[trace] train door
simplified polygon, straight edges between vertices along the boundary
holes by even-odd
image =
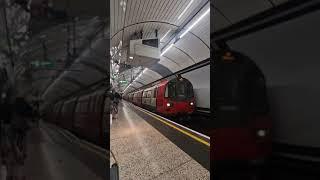
[[[156,97],[156,105],[157,109],[156,107],[157,110],[155,111],[160,112],[162,111],[163,104],[164,102],[164,98],[163,89],[165,86],[161,86],[161,85],[157,87],[156,92],[157,90]]]
[[[147,91],[147,104],[149,108],[152,108],[151,104],[152,92],[150,89]]]
[[[150,105],[151,105],[153,110],[157,109],[156,108],[156,92],[157,88],[155,86],[152,90],[151,88],[151,92]]]
[[[142,106],[145,106],[146,104],[147,91],[143,91],[142,96]]]
[[[138,105],[139,106],[141,106],[142,100],[142,91],[139,91],[138,94],[138,99],[137,97]]]

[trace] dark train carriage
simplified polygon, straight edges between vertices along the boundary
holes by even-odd
[[[214,161],[227,160],[248,160],[252,162],[257,162],[257,160],[262,160],[269,156],[271,152],[271,121],[269,117],[269,112],[266,93],[265,79],[262,72],[251,59],[237,52],[225,51],[217,51],[215,57],[216,57],[214,75],[215,87],[214,92],[214,113],[216,117],[215,128],[211,135],[214,139],[214,151],[211,152]]]
[[[53,110],[49,112],[50,116],[49,114],[50,118],[49,116],[49,122],[53,123],[54,124],[59,125],[60,120],[61,116],[61,110],[64,102],[59,102],[57,103],[53,106]]]
[[[64,102],[61,112],[61,119],[59,120],[61,127],[62,127],[68,130],[72,131],[73,129],[73,125],[74,113],[77,102],[77,98],[73,98]]]
[[[107,131],[103,128],[107,128],[103,122],[105,97],[105,94],[103,90],[100,91],[97,91],[90,95],[89,107],[88,114],[86,121],[86,126],[85,137],[92,142],[96,143],[97,144],[102,145],[106,139],[104,139],[104,132]]]
[[[86,131],[87,119],[89,119],[89,112],[88,114],[89,109],[90,95],[84,95],[79,98],[76,106],[74,114],[74,118],[73,122],[74,132],[79,136],[84,137],[85,131]]]
[[[102,91],[97,91],[91,94],[80,97],[76,106],[74,116],[74,132],[79,136],[87,140],[96,144],[103,145],[105,140],[104,140],[106,129],[106,122],[103,122],[104,112],[105,95],[105,91],[101,90]]]

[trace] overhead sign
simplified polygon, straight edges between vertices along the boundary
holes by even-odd
[[[52,61],[32,61],[30,64],[34,67],[53,67],[54,65]]]

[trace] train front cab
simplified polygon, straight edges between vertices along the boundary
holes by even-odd
[[[157,112],[158,112],[166,116],[186,116],[190,115],[194,112],[195,108],[195,99],[193,89],[191,82],[184,78],[180,77],[169,80],[163,81],[159,84],[159,85],[157,89]]]
[[[263,74],[260,69],[256,66],[254,62],[247,57],[235,52],[228,52],[224,51],[215,53],[216,60],[214,72],[215,96],[214,101],[215,127],[214,131],[210,134],[213,140],[214,147],[211,152],[211,156],[215,162],[232,161],[256,163],[262,163],[268,158],[271,152],[271,121],[268,112],[269,112],[266,93],[265,80]]]

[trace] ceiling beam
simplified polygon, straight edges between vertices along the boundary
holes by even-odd
[[[70,82],[80,87],[84,87],[87,85],[78,80],[71,77],[65,76],[61,78],[61,80],[65,81]]]
[[[100,66],[96,64],[86,61],[80,61],[79,64],[82,64],[95,70],[103,74],[107,74],[107,68],[103,68],[108,66],[107,65],[107,64],[104,66]]]
[[[291,0],[276,7],[267,10],[255,15],[241,21],[225,28],[211,33],[211,41],[220,42],[224,42],[232,40],[258,31],[267,28],[293,19],[320,9],[320,5],[319,1],[315,0],[303,0],[305,1],[297,0]]]

